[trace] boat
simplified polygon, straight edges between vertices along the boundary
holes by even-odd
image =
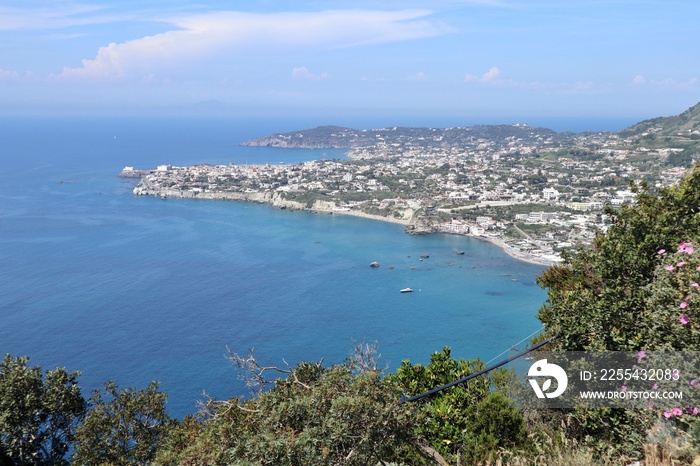
[[[401,293],[409,293],[414,291],[410,288],[405,288],[400,290]]]
[[[459,255],[463,255],[466,253],[463,251],[459,250],[455,252],[457,253],[455,254]]]

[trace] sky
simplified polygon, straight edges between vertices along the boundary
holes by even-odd
[[[485,122],[500,118],[555,117],[620,117],[638,119],[678,114],[700,101],[699,21],[700,3],[695,0],[293,0],[68,0],[1,0],[0,5],[0,114],[111,114],[208,113],[242,115],[349,114],[483,118]]]

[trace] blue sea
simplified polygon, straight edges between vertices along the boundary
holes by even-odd
[[[325,364],[341,363],[349,354],[355,341],[377,342],[382,362],[392,371],[405,359],[426,364],[431,353],[449,345],[455,357],[491,360],[542,327],[535,317],[547,294],[534,283],[544,267],[516,261],[491,244],[456,235],[409,236],[402,226],[346,216],[287,211],[259,204],[136,197],[132,192],[135,181],[116,177],[123,167],[152,168],[159,164],[236,163],[293,163],[325,157],[344,158],[344,151],[298,150],[241,147],[237,144],[250,138],[307,127],[304,122],[291,120],[211,118],[46,118],[0,118],[0,353],[31,356],[31,364],[48,369],[59,366],[81,371],[80,384],[86,394],[111,379],[121,387],[143,387],[155,379],[169,395],[168,412],[177,417],[195,413],[203,392],[218,398],[250,395],[235,369],[225,357],[227,348],[245,354],[250,348],[262,363],[271,365],[324,360]],[[404,287],[414,288],[415,293],[398,293]],[[381,268],[369,268],[371,261],[381,262]]]

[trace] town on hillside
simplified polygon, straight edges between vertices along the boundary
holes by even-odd
[[[440,129],[424,128],[385,128],[377,130],[355,130],[337,127],[324,127],[249,141],[245,145],[260,146],[318,148],[348,148],[348,160],[319,160],[290,165],[200,165],[184,167],[165,165],[146,171],[126,167],[120,175],[142,178],[133,193],[167,198],[224,199],[264,202],[283,208],[365,216],[406,224],[406,232],[417,234],[440,232],[473,236],[492,241],[517,258],[547,264],[558,262],[563,250],[591,243],[597,233],[606,231],[610,219],[604,207],[616,208],[635,201],[634,185],[645,182],[652,190],[678,182],[700,151],[700,103],[680,116],[648,120],[620,132],[580,133],[560,133],[523,124]]]

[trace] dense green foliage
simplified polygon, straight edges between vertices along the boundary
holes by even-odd
[[[110,400],[105,400],[99,391],[94,392],[91,401],[93,406],[83,422],[78,428],[76,434],[76,449],[73,462],[78,465],[149,465],[154,457],[159,443],[166,435],[171,423],[165,411],[166,394],[158,391],[158,384],[153,382],[144,390],[128,389],[119,391],[117,385],[112,382],[107,382],[104,389]]]
[[[492,383],[498,385],[499,377],[503,379],[503,373],[499,372],[492,378],[487,375],[471,380],[467,383],[455,386],[434,396],[421,405],[421,413],[424,417],[424,422],[416,427],[416,432],[428,441],[431,447],[449,459],[462,458],[467,461],[474,462],[497,454],[499,449],[517,447],[522,445],[526,437],[526,432],[522,414],[510,405],[509,401],[499,393],[492,393]],[[486,368],[480,360],[456,360],[451,358],[450,348],[445,348],[440,352],[434,353],[428,365],[414,365],[406,360],[388,379],[399,387],[408,396],[414,396]]]
[[[7,354],[0,365],[0,463],[15,465],[56,465],[67,464],[67,455],[70,445],[74,438],[75,429],[85,412],[86,403],[77,384],[78,372],[67,373],[65,369],[59,368],[47,372],[44,378],[40,367],[27,367],[28,357],[15,358]]]
[[[142,390],[130,388],[119,390],[116,384],[107,381],[104,390],[94,392],[89,402],[90,408],[81,423],[72,422],[73,429],[59,453],[64,456],[70,443],[74,448],[73,463],[79,465],[193,465],[197,464],[226,465],[266,464],[277,465],[357,465],[389,463],[404,464],[470,464],[483,458],[499,456],[504,449],[516,449],[526,442],[527,432],[522,413],[502,394],[492,392],[492,386],[502,385],[504,372],[491,377],[484,376],[414,404],[400,402],[401,398],[459,378],[484,367],[480,361],[453,360],[448,347],[432,355],[430,363],[424,366],[405,361],[396,373],[385,376],[378,370],[372,347],[366,346],[343,364],[327,367],[314,363],[301,363],[290,369],[260,367],[252,357],[241,359],[253,374],[250,379],[271,387],[248,399],[208,400],[197,418],[190,416],[179,422],[169,418],[165,411],[166,396],[155,382]],[[22,450],[27,458],[17,459],[17,450],[11,449],[13,431],[5,420],[16,414],[15,431],[26,432],[33,422],[28,418],[35,408],[16,402],[23,400],[23,395],[3,391],[0,401],[4,450],[16,464],[68,464],[61,456],[39,461],[40,447],[28,443]],[[8,356],[4,362],[15,381],[18,375],[41,387],[40,368],[26,368],[26,359],[13,359]],[[285,375],[281,378],[267,380],[261,377],[269,369]],[[79,393],[74,374],[69,386]],[[81,414],[85,413],[86,401],[80,397]],[[47,417],[63,415],[48,408]],[[61,406],[49,405],[59,411]]]
[[[324,368],[319,365],[303,363],[293,368],[286,379],[279,379],[270,390],[244,402],[239,399],[211,402],[200,425],[183,423],[180,429],[190,439],[160,453],[161,461],[176,459],[179,464],[222,464],[327,465],[353,465],[374,464],[381,460],[390,461],[414,441],[410,427],[413,421],[408,410],[397,405],[396,399],[379,374],[367,372],[355,376],[347,365]]]
[[[418,404],[398,403],[402,395],[410,395],[459,378],[484,367],[480,361],[453,360],[446,347],[442,352],[433,354],[429,365],[412,365],[406,360],[397,372],[383,378],[368,353],[357,355],[344,364],[325,368],[318,364],[302,363],[287,371],[285,379],[276,379],[271,389],[245,401],[237,398],[223,401],[210,400],[201,423],[189,418],[172,431],[167,445],[160,449],[156,464],[174,464],[360,465],[393,462],[412,464],[426,464],[437,460],[454,464],[468,464],[496,454],[502,449],[518,447],[525,442],[527,434],[522,414],[502,395],[491,392],[492,379],[485,376],[466,385],[455,387]]]

